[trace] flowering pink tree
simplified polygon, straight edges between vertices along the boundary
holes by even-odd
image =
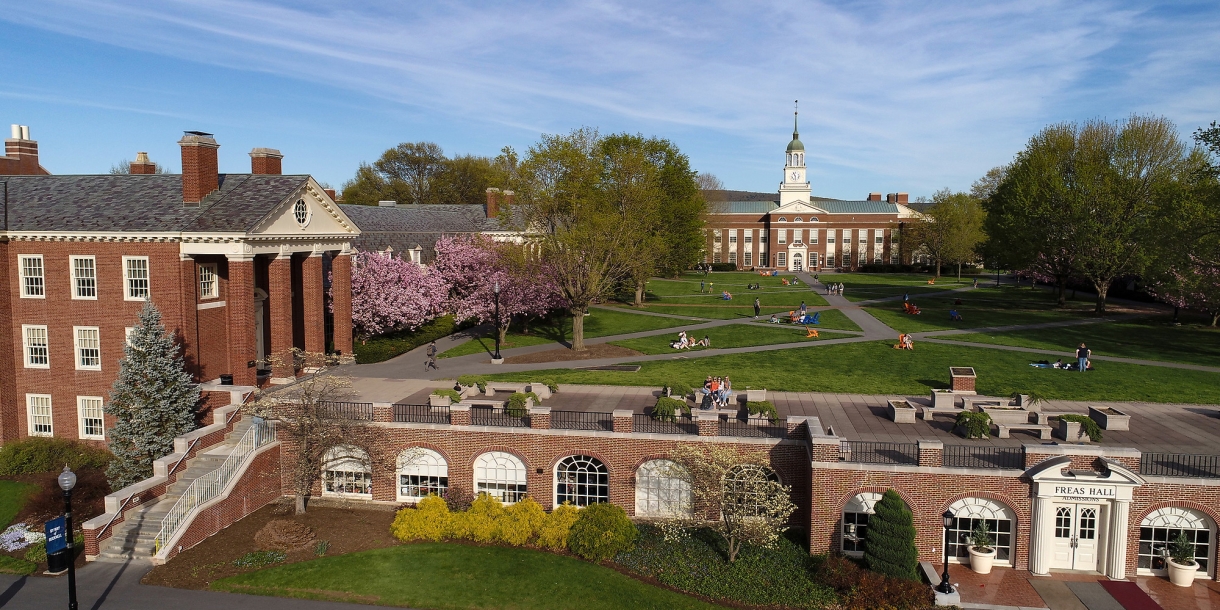
[[[1177,268],[1170,268],[1163,277],[1147,288],[1148,292],[1159,300],[1175,307],[1175,323],[1177,318],[1177,310],[1182,308],[1196,310],[1211,317],[1211,327],[1216,327],[1220,317],[1220,269],[1192,255],[1187,272],[1182,272]]]
[[[359,252],[353,257],[352,276],[352,311],[353,325],[360,336],[367,337],[401,329],[414,330],[443,312],[448,295],[447,286],[439,274],[430,271],[419,265],[396,256],[373,252]]]

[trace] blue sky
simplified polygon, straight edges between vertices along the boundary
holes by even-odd
[[[1050,122],[1145,113],[1165,115],[1178,123],[1183,135],[1220,117],[1220,2],[1147,3],[1029,0],[1009,2],[710,2],[462,3],[215,0],[144,2],[109,0],[0,0],[0,59],[5,67],[0,93],[0,124],[25,123],[39,142],[43,163],[52,173],[98,173],[142,150],[177,172],[180,158],[175,142],[185,129],[216,133],[222,171],[248,172],[248,150],[259,145],[281,149],[286,172],[308,173],[339,187],[359,165],[400,141],[434,140],[448,152],[493,155],[506,144],[524,151],[540,135],[586,126],[669,138],[690,156],[694,168],[720,176],[728,188],[774,192],[779,181],[794,99],[800,99],[801,129],[815,195],[857,199],[872,191],[929,195],[939,187],[965,189],[988,169],[1011,159],[1032,133]]]

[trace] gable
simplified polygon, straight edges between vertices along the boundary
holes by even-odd
[[[276,236],[293,237],[342,235],[349,236],[359,235],[360,231],[342,210],[322,189],[311,176],[305,183],[292,194],[283,200],[255,225],[250,234],[268,237]],[[305,223],[299,221],[298,216],[301,211]]]
[[[798,201],[792,202],[777,208],[768,213],[772,215],[817,214],[824,214],[829,213],[825,210],[803,202]]]

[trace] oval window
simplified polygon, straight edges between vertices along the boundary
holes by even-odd
[[[310,212],[308,206],[303,199],[297,201],[294,206],[293,211],[295,219],[301,226],[305,226],[308,222],[310,218]]]

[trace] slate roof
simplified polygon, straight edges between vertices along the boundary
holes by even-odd
[[[141,175],[105,175],[0,176],[8,182],[9,230],[19,231],[116,232],[245,232],[253,229],[257,222],[300,188],[309,177],[304,175],[276,175],[220,174],[220,190],[211,194],[198,206],[185,206],[182,202],[181,175],[167,174]]]
[[[428,263],[435,258],[435,244],[443,235],[464,234],[511,230],[497,218],[487,218],[484,205],[477,204],[404,204],[390,207],[344,204],[339,207],[361,229],[361,235],[353,241],[353,248],[366,251],[382,251],[389,247],[399,253],[416,248],[422,248],[421,262]]]

